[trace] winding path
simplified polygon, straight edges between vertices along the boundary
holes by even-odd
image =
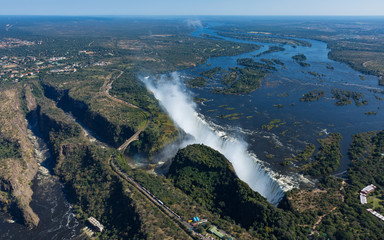
[[[205,239],[204,236],[194,231],[195,230],[189,231],[185,229],[192,229],[192,226],[188,222],[184,220],[161,201],[124,172],[117,166],[115,165],[113,156],[111,156],[108,161],[109,164],[114,172],[130,184],[135,188],[142,194],[151,202],[169,217],[173,221],[189,236],[193,239],[197,236],[201,239]],[[113,82],[120,77],[125,72],[120,70],[116,70],[121,72],[114,78],[112,72],[106,79],[103,85],[100,89],[100,92],[106,95],[110,99],[117,102],[127,105],[131,107],[136,108],[148,114],[149,117],[146,121],[145,125],[136,132],[119,147],[117,148],[120,152],[124,152],[127,146],[132,142],[138,139],[139,134],[144,131],[148,127],[152,120],[152,115],[150,112],[130,103],[126,102],[111,95],[109,92],[112,87]]]
[[[120,78],[124,71],[118,70],[116,71],[120,71],[119,75],[115,77],[113,77],[114,72],[110,74],[106,79],[103,85],[100,90],[101,90],[101,92],[105,93],[108,98],[112,100],[129,106],[129,107],[136,108],[147,114],[149,116],[144,126],[142,127],[136,132],[119,147],[118,148],[119,152],[124,152],[127,146],[132,142],[139,139],[138,138],[138,137],[140,133],[146,130],[152,121],[152,114],[148,111],[137,106],[117,98],[111,95],[110,94],[109,92],[112,87],[113,82],[119,78]],[[144,113],[145,117],[147,116]]]
[[[167,206],[159,199],[125,173],[114,163],[113,155],[109,158],[108,162],[114,172],[138,190],[142,194],[151,202],[163,212],[173,221],[189,236],[193,239],[197,237],[206,240],[211,239],[199,233],[194,230],[192,225],[187,221],[183,219],[176,213]],[[108,98],[112,100],[129,106],[133,108],[136,108],[149,115],[146,121],[145,125],[137,131],[119,147],[118,146],[117,150],[123,153],[128,145],[132,142],[138,139],[139,134],[147,129],[149,125],[152,121],[153,116],[150,112],[137,106],[112,96],[109,92],[112,87],[113,82],[120,77],[125,72],[120,70],[115,70],[121,72],[115,77],[113,77],[114,72],[108,75],[103,85],[100,89],[100,93],[105,94]],[[192,231],[188,231],[189,228]]]
[[[184,220],[161,201],[155,196],[125,173],[117,166],[115,165],[113,157],[112,156],[109,160],[109,164],[112,168],[112,170],[116,173],[123,179],[129,183],[133,186],[143,195],[151,202],[163,212],[173,221],[189,236],[193,239],[197,236],[201,239],[207,239],[207,238],[199,233],[198,233],[193,230],[193,226],[190,224],[185,220]],[[191,228],[191,231],[186,230]]]

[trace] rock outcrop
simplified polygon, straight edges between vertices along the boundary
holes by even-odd
[[[19,221],[32,228],[37,226],[39,222],[39,218],[34,212],[29,205],[33,194],[31,187],[31,183],[38,170],[38,164],[34,156],[34,148],[28,136],[28,124],[25,118],[24,110],[21,96],[23,95],[20,87],[16,88],[6,89],[1,91],[0,96],[2,104],[0,106],[0,138],[1,142],[0,155],[0,205],[4,211],[6,211]],[[28,107],[32,108],[36,105],[30,97]]]

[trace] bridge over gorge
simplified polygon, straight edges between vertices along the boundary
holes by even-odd
[[[101,92],[105,93],[108,98],[112,100],[126,105],[130,107],[140,109],[143,113],[145,119],[146,117],[146,121],[144,125],[128,139],[119,147],[118,146],[118,151],[123,152],[124,152],[127,147],[130,143],[139,139],[140,138],[138,138],[141,132],[145,131],[152,121],[152,114],[148,111],[137,106],[117,98],[111,95],[110,94],[109,92],[112,87],[114,81],[121,77],[124,72],[125,71],[117,70],[119,73],[118,75],[114,77],[112,72],[108,77],[107,77],[103,85],[100,90]]]

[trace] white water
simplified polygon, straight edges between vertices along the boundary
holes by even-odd
[[[151,91],[168,113],[174,122],[183,130],[188,134],[195,138],[184,142],[179,146],[181,148],[194,143],[199,143],[209,146],[223,154],[232,164],[238,177],[249,185],[253,190],[258,192],[270,202],[274,204],[278,203],[285,194],[277,182],[273,180],[270,176],[247,151],[247,143],[241,139],[230,137],[226,137],[226,133],[214,131],[207,123],[201,119],[196,111],[196,106],[191,98],[191,94],[187,91],[184,85],[181,81],[177,73],[173,73],[170,77],[163,76],[157,79],[150,77],[141,78],[149,91]]]

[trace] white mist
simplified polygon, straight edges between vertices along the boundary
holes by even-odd
[[[278,183],[272,179],[269,175],[247,152],[247,144],[242,140],[231,138],[223,138],[198,116],[195,104],[191,98],[191,94],[187,91],[184,85],[181,81],[177,73],[173,73],[170,78],[163,76],[159,79],[154,79],[150,77],[146,77],[141,79],[144,83],[149,91],[151,91],[168,113],[172,120],[184,131],[194,137],[194,139],[181,143],[180,149],[190,144],[198,143],[206,145],[222,153],[232,164],[238,177],[249,185],[253,190],[258,192],[270,202],[274,204],[278,203],[284,195],[284,193]]]

